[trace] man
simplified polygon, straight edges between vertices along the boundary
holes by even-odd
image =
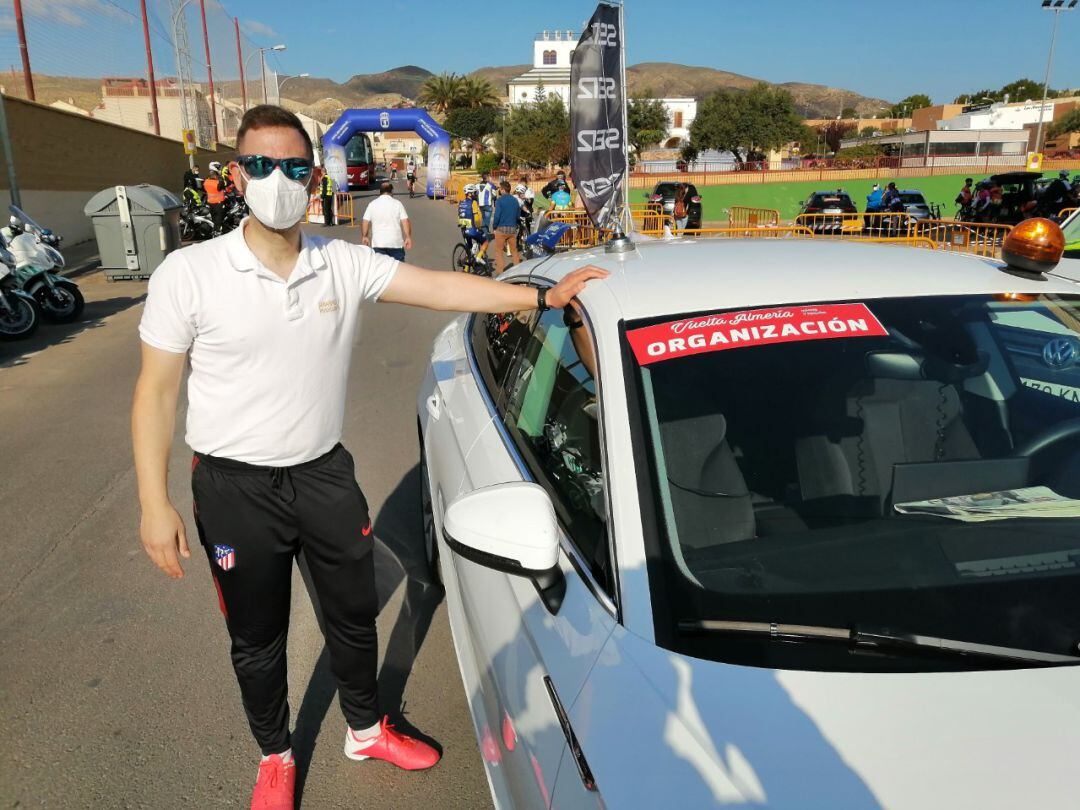
[[[533,205],[535,194],[530,187],[521,181],[514,187],[514,194],[518,202],[520,211],[519,218],[519,222],[523,222],[528,233],[532,232]]]
[[[393,158],[388,156],[386,159],[389,173],[389,180],[392,181],[396,180],[397,176],[397,167],[395,162]]]
[[[557,173],[555,178],[547,183],[541,190],[541,194],[550,201],[556,192],[565,192],[569,194],[571,190],[570,186],[566,179],[566,175],[564,171],[560,169]]]
[[[368,205],[362,217],[362,242],[377,253],[391,257],[399,261],[404,261],[406,251],[412,248],[411,225],[406,209],[393,195],[393,185],[389,182],[383,182],[380,186],[380,195]]]
[[[466,184],[463,189],[463,197],[458,204],[458,226],[461,231],[463,240],[470,251],[478,245],[475,255],[478,261],[486,264],[485,252],[490,241],[489,233],[483,228],[481,212],[476,201],[477,188],[475,184]]]
[[[488,172],[482,172],[480,182],[476,186],[476,199],[481,213],[482,227],[490,232],[492,228],[491,220],[492,216],[495,198],[497,194],[497,188],[490,180]]]
[[[406,167],[407,187],[409,192],[410,200],[414,195],[414,189],[417,173],[417,165],[412,157],[410,156],[407,162]]]
[[[505,181],[500,183],[500,194],[496,201],[493,216],[493,228],[495,235],[494,247],[495,261],[495,273],[496,277],[502,274],[505,268],[505,251],[508,246],[515,264],[520,264],[521,258],[517,245],[518,220],[520,215],[520,206],[516,197],[512,194],[509,182]]]
[[[336,186],[334,180],[327,171],[324,171],[319,184],[320,196],[323,214],[323,227],[329,227],[336,224],[335,215],[335,196]]]
[[[167,473],[179,387],[191,352],[186,441],[193,448],[192,481],[196,529],[208,559],[232,644],[232,658],[249,724],[263,755],[250,807],[257,810],[293,808],[296,769],[290,746],[286,672],[286,649],[293,559],[303,550],[325,619],[327,644],[347,727],[345,754],[353,760],[383,759],[409,771],[431,767],[440,759],[436,750],[393,729],[379,713],[376,690],[377,640],[372,527],[366,501],[355,480],[351,455],[340,445],[351,351],[360,301],[385,301],[447,311],[510,312],[567,305],[590,281],[608,275],[597,267],[580,268],[546,291],[469,275],[424,270],[345,242],[300,234],[312,178],[313,152],[310,138],[294,114],[273,105],[258,105],[245,113],[237,133],[237,181],[252,214],[231,234],[171,253],[152,275],[140,330],[143,363],[134,394],[132,428],[141,515],[140,532],[145,552],[170,578],[183,578],[180,559],[191,556],[184,522],[168,498]]]
[[[524,188],[524,192],[518,195],[521,199],[524,211],[531,216],[534,212],[535,200],[535,192],[529,184],[528,178],[524,175],[519,178],[517,189]]]
[[[183,180],[183,185],[184,189],[193,189],[197,191],[201,190],[203,182],[200,176],[200,170],[197,165],[193,165],[184,173]]]
[[[225,189],[219,173],[221,164],[217,162],[211,162],[208,167],[210,172],[209,176],[204,182],[203,187],[214,228],[215,234],[221,234],[224,217]]]
[[[893,212],[902,210],[902,202],[900,194],[896,186],[895,182],[889,182],[881,200],[883,210]]]

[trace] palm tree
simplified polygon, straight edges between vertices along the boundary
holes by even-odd
[[[420,88],[418,100],[421,104],[435,112],[444,113],[458,105],[461,96],[463,81],[462,77],[454,73],[445,73],[429,77]]]
[[[499,104],[500,100],[491,82],[484,78],[476,76],[466,76],[461,79],[459,101],[461,106],[470,107],[493,107]]]

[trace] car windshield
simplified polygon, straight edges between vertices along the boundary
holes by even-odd
[[[661,183],[656,186],[654,190],[654,194],[669,197],[674,197],[678,185],[671,183]]]
[[[1063,225],[1063,232],[1065,239],[1065,258],[1074,259],[1080,259],[1080,211],[1076,211]]]
[[[817,194],[812,200],[811,204],[828,207],[833,206],[839,207],[848,206],[852,204],[849,196],[845,194]]]
[[[924,196],[920,193],[901,192],[901,201],[905,204],[925,205],[926,202]]]
[[[1075,654],[1080,635],[1080,443],[1080,295],[995,295],[897,298],[720,312],[628,324],[626,350],[640,415],[635,434],[648,468],[655,532],[647,534],[658,641],[694,655],[754,665],[837,670],[981,668],[987,661],[946,656],[860,653],[843,645],[797,644],[685,631],[715,620],[853,629],[884,628],[947,639],[1064,655]]]

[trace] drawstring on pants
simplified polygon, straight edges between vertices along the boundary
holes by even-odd
[[[271,486],[279,498],[285,503],[291,503],[295,498],[295,491],[293,485],[289,468],[272,468],[271,473]]]

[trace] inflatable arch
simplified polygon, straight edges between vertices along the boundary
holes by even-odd
[[[356,133],[364,132],[414,130],[428,145],[427,168],[427,196],[434,198],[444,197],[449,178],[450,136],[425,110],[416,108],[401,109],[346,109],[323,138],[323,160],[327,171],[340,187],[347,188],[348,182],[345,160],[345,146]]]

